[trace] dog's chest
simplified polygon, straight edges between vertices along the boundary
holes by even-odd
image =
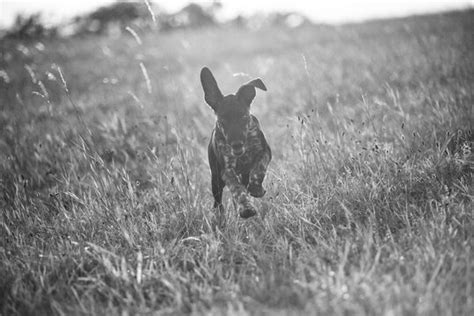
[[[230,147],[221,133],[219,133],[217,128],[214,130],[213,139],[218,156],[222,157],[222,161],[225,168],[229,168],[233,169],[238,173],[248,173],[253,167],[253,166],[264,153],[266,149],[265,145],[266,145],[264,138],[259,126],[258,120],[253,116],[248,130],[245,145],[245,153],[241,156],[237,157],[232,154]]]
[[[242,172],[249,171],[252,167],[256,160],[261,154],[263,152],[263,148],[262,143],[257,131],[254,133],[250,134],[247,140],[246,149],[245,153],[241,157],[237,157],[236,164],[236,168],[238,172]]]

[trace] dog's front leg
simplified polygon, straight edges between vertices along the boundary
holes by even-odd
[[[239,213],[242,218],[248,218],[254,216],[256,213],[256,209],[252,204],[248,195],[245,187],[241,184],[237,175],[235,171],[236,163],[236,159],[232,157],[224,157],[225,169],[223,174],[223,178],[231,193],[235,204],[237,205],[237,209]]]
[[[250,172],[249,177],[248,192],[254,197],[258,198],[264,196],[265,192],[266,192],[262,185],[267,169],[271,159],[271,152],[269,149],[264,151],[260,158],[256,161],[253,167]]]

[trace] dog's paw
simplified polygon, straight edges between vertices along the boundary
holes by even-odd
[[[242,208],[239,213],[241,218],[246,219],[255,216],[257,212],[256,211],[253,207],[245,207],[247,208]]]
[[[262,185],[250,184],[249,183],[248,190],[249,194],[254,197],[259,198],[264,196],[266,192]]]

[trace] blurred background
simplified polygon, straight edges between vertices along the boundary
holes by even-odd
[[[336,23],[354,22],[369,19],[405,16],[412,14],[431,13],[444,10],[463,9],[473,5],[474,0],[400,0],[396,1],[356,0],[313,1],[297,0],[292,1],[284,0],[273,1],[269,0],[258,1],[246,0],[237,1],[227,0],[219,1],[194,1],[198,6],[220,8],[214,12],[217,19],[223,21],[235,18],[241,15],[246,17],[258,14],[267,14],[271,12],[292,12],[304,15],[313,22]],[[131,3],[134,1],[93,0],[77,1],[70,1],[66,4],[63,0],[0,0],[0,28],[7,28],[12,26],[18,15],[29,15],[40,12],[46,24],[66,23],[71,18],[90,13],[100,7],[107,6],[118,3]],[[165,12],[170,14],[177,13],[192,2],[188,0],[161,0],[149,2],[162,14]]]

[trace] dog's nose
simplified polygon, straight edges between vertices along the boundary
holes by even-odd
[[[233,142],[231,143],[232,151],[234,155],[239,156],[243,154],[244,152],[244,143],[241,141],[236,141],[238,142]]]

